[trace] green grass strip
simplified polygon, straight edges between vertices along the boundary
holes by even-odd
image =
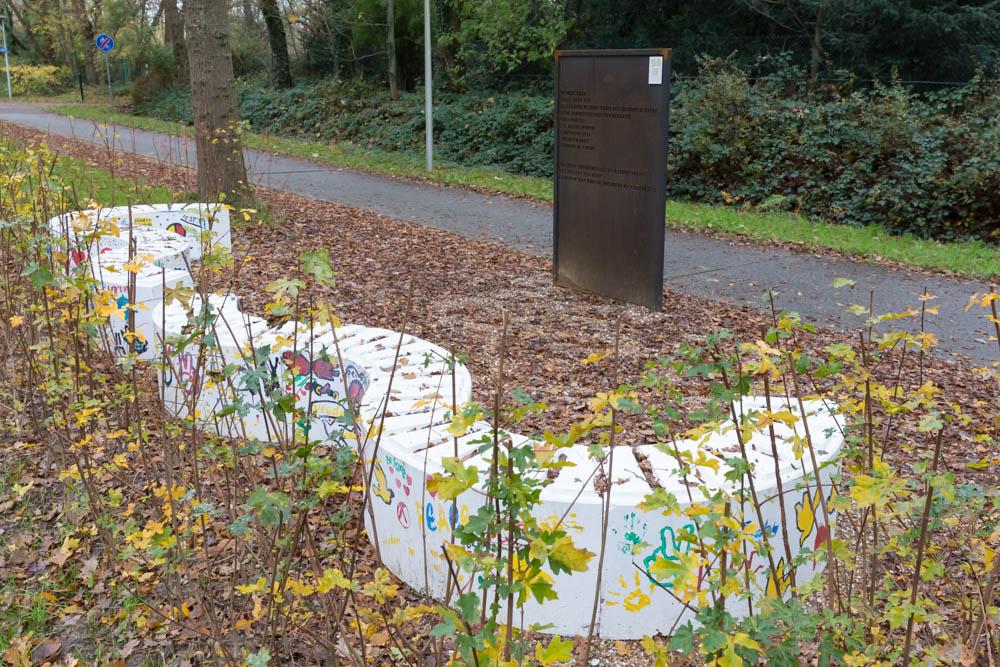
[[[988,281],[1000,278],[1000,248],[978,241],[944,242],[922,239],[909,235],[894,235],[877,226],[855,227],[818,221],[789,213],[746,211],[728,207],[675,201],[669,201],[667,207],[668,224],[673,228],[697,232],[721,231],[759,242],[781,242],[799,245],[808,250],[829,249],[873,263],[888,260],[911,266],[955,273],[970,278]]]
[[[180,195],[163,186],[152,186],[139,179],[125,179],[114,177],[110,171],[93,165],[86,161],[63,155],[56,155],[52,174],[53,178],[66,186],[64,193],[68,199],[66,208],[88,208],[94,206],[106,207],[133,204],[169,203],[189,198],[191,193]],[[23,143],[0,137],[0,149],[7,155],[16,158],[18,153],[24,149]]]

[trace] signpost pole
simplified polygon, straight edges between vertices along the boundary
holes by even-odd
[[[424,0],[424,60],[425,106],[426,168],[429,172],[433,170],[433,130],[432,107],[432,88],[431,29],[430,0]]]
[[[2,14],[0,17],[0,32],[2,32],[3,49],[4,61],[8,94],[8,98],[12,99],[12,90],[10,69],[7,43],[5,25]]]
[[[106,70],[106,74],[108,90],[109,108],[113,108],[113,94],[111,76],[111,71],[110,67],[109,56],[107,52],[105,52]]]

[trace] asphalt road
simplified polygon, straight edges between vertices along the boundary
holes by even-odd
[[[996,343],[989,340],[991,326],[980,309],[964,310],[970,296],[985,289],[983,284],[826,256],[733,242],[695,234],[667,230],[665,245],[665,284],[678,295],[691,295],[759,308],[767,307],[762,297],[769,288],[774,291],[779,308],[796,311],[818,325],[848,330],[862,327],[864,318],[845,312],[849,304],[868,304],[871,290],[875,290],[876,313],[903,311],[909,306],[920,307],[918,298],[925,288],[933,295],[940,314],[928,316],[927,329],[941,340],[939,349],[967,356],[979,364],[999,358]],[[525,252],[549,255],[552,241],[552,214],[550,205],[373,175],[250,150],[245,153],[252,182],[313,198],[345,204],[471,237],[494,239]],[[29,104],[0,103],[0,120],[106,146],[112,141],[117,149],[181,166],[195,166],[195,150],[193,140],[118,126],[109,129],[91,121],[73,120]],[[829,286],[836,277],[857,281],[853,287],[834,290]],[[665,308],[677,306],[667,301]]]

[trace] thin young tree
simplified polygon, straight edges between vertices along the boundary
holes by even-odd
[[[799,34],[810,42],[810,81],[814,84],[818,81],[823,63],[824,53],[824,33],[827,28],[826,24],[831,7],[831,0],[742,0],[746,6],[767,19],[780,29]]]
[[[386,0],[387,28],[388,73],[389,77],[390,95],[393,100],[398,100],[400,96],[398,80],[398,67],[396,51],[395,18],[395,5],[394,0]]]
[[[239,198],[248,192],[247,173],[237,123],[232,57],[229,42],[228,2],[224,0],[187,0],[184,10],[187,38],[197,155],[198,189],[200,196],[214,200],[223,196],[228,202]]]
[[[286,33],[278,5],[276,0],[259,0],[259,4],[265,23],[273,59],[273,73],[275,84],[280,88],[287,88],[293,85],[290,69]]]
[[[244,24],[244,29],[250,34],[254,34],[257,24],[252,0],[242,0],[242,16]]]

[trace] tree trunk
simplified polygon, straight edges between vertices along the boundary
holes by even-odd
[[[821,3],[817,9],[812,41],[811,48],[810,77],[810,85],[814,88],[818,83],[822,62],[823,48],[822,44],[823,26],[826,8],[825,3]]]
[[[293,84],[290,69],[286,35],[279,9],[276,0],[258,0],[265,23],[273,59],[273,72],[275,83],[279,88],[290,88]]]
[[[33,27],[30,22],[26,19],[25,14],[12,2],[6,4],[9,9],[21,24],[25,37],[30,44],[31,48],[42,58],[51,61],[49,51],[44,44],[40,43],[34,32]],[[10,33],[13,34],[13,19],[10,23],[11,28]]]
[[[438,41],[437,46],[439,57],[442,61],[444,65],[444,69],[450,86],[454,89],[459,89],[457,69],[456,54],[453,46],[447,45]],[[457,34],[461,28],[461,18],[452,3],[446,3],[443,7],[442,11],[444,24],[448,26],[448,30],[453,34]]]
[[[4,7],[0,6],[0,19],[4,24],[9,47],[12,51],[16,49],[28,49],[27,45],[19,40],[14,32],[13,16],[9,9],[5,11]]]
[[[253,33],[256,27],[256,22],[254,13],[252,0],[242,0],[242,13],[245,27],[248,33]]]
[[[341,56],[339,27],[335,22],[330,31],[330,45],[332,64],[332,76],[334,80],[339,80],[341,76]]]
[[[85,0],[73,0],[72,6],[82,35],[85,77],[88,84],[96,85],[98,81],[95,41],[96,35],[93,24],[86,10]]]
[[[229,44],[228,1],[224,0],[186,0],[184,12],[187,36],[190,42],[188,52],[196,140],[199,195],[211,201],[223,198],[229,203],[249,192],[246,169],[237,124],[232,57]]]
[[[179,83],[188,83],[189,69],[187,50],[184,32],[183,20],[177,7],[176,0],[162,0],[161,5],[164,21],[164,41],[171,46],[174,59],[174,74]]]
[[[389,74],[390,95],[393,100],[398,100],[400,96],[398,80],[398,67],[396,53],[395,20],[394,0],[387,0],[387,39]]]

